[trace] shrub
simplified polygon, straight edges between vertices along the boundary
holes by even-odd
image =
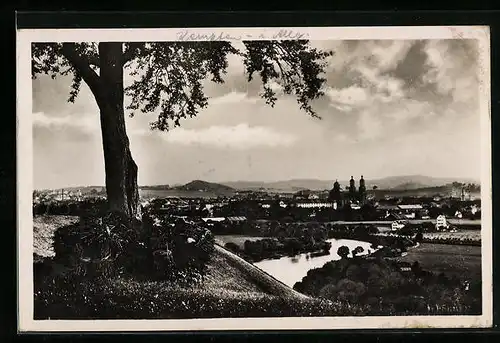
[[[346,246],[342,246],[338,248],[337,253],[341,258],[346,259],[350,252],[348,247]]]
[[[209,230],[187,223],[165,218],[161,219],[151,217],[147,212],[143,217],[143,221],[130,220],[118,212],[110,212],[103,216],[90,215],[81,217],[79,223],[61,228],[55,233],[54,244],[55,258],[57,262],[71,267],[83,275],[103,276],[109,277],[126,273],[132,274],[146,278],[173,279],[183,278],[187,281],[198,280],[206,271],[206,265],[214,249],[214,238]]]
[[[233,252],[239,252],[240,250],[239,246],[236,244],[232,242],[229,242],[225,244],[225,248]]]
[[[356,282],[349,279],[341,279],[336,285],[328,284],[321,289],[319,295],[324,298],[332,300],[335,300],[351,302],[358,302],[359,298],[366,292],[366,288],[364,284],[360,282]]]
[[[400,265],[396,262],[373,259],[344,259],[336,261],[330,261],[320,268],[310,270],[302,280],[294,285],[294,289],[302,293],[315,297],[320,297],[343,303],[354,303],[368,310],[369,315],[415,315],[458,314],[475,314],[481,312],[481,288],[479,282],[473,284],[461,277],[450,277],[443,274],[435,274],[421,269],[418,263],[412,264],[412,273],[404,273],[400,271]]]

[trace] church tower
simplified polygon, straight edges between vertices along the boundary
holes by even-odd
[[[353,176],[351,176],[349,187],[349,196],[350,200],[355,200],[356,196],[356,189],[355,182],[353,178]]]
[[[329,192],[329,196],[328,198],[329,202],[334,203],[334,207],[337,208],[335,207],[341,206],[342,194],[341,195],[340,185],[338,181],[336,180],[331,191]]]
[[[359,199],[362,204],[364,204],[366,200],[366,190],[365,181],[362,174],[361,177],[359,181]]]

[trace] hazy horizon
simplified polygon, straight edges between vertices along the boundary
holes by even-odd
[[[190,180],[184,183],[167,183],[169,182],[150,184],[139,184],[139,187],[163,186],[165,185],[172,186],[180,186],[196,180],[212,183],[223,184],[221,185],[232,183],[259,183],[268,184],[295,181],[306,181],[329,182],[333,182],[337,180],[341,183],[348,183],[350,176],[346,178],[316,179],[312,178],[268,180],[220,180],[198,179]],[[376,178],[363,178],[369,183],[375,181],[393,178],[416,177],[420,177],[447,180],[465,180],[479,184],[480,184],[480,180],[472,178],[454,177],[433,177],[426,175],[391,175],[393,176],[388,176]],[[105,187],[105,183],[101,184],[78,184],[66,185],[54,188],[35,188],[35,190],[49,190],[70,188],[99,187]],[[357,185],[359,181],[359,176],[353,175]]]
[[[127,127],[133,156],[139,168],[138,181],[139,185],[184,184],[193,180],[201,180],[218,183],[243,181],[258,182],[272,182],[296,179],[343,180],[364,175],[365,179],[378,179],[395,176],[421,175],[443,178],[480,180],[480,129],[477,43],[471,40],[387,40],[383,41],[312,41],[313,46],[334,51],[326,71],[327,85],[324,96],[312,104],[322,120],[311,118],[300,110],[294,98],[278,91],[276,107],[272,108],[257,96],[261,88],[258,80],[248,83],[243,73],[243,66],[238,57],[231,57],[224,85],[218,85],[207,81],[205,90],[210,105],[195,118],[182,121],[181,126],[166,133],[151,132],[147,127],[155,115],[138,113],[134,118],[127,118]],[[72,77],[59,77],[53,80],[46,75],[33,80],[33,103],[34,185],[36,189],[53,189],[86,185],[104,185],[104,162],[98,110],[95,100],[85,83],[74,105],[67,102]]]

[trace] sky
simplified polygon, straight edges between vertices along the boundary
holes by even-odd
[[[240,58],[231,55],[224,85],[205,82],[205,92],[209,99],[209,106],[194,117],[181,122],[181,126],[164,133],[149,130],[149,122],[153,121],[155,113],[137,115],[126,120],[133,158],[139,167],[138,182],[142,185],[185,183],[197,179],[216,182],[244,180],[249,181],[269,181],[309,178],[329,180],[347,179],[352,175],[364,175],[366,180],[389,176],[418,174],[439,177],[480,178],[480,128],[477,42],[470,40],[384,40],[380,41],[311,41],[311,45],[335,53],[327,60],[325,96],[314,102],[313,107],[321,119],[312,118],[300,109],[294,97],[278,92],[278,101],[273,109],[258,96],[261,89],[258,80],[247,83]],[[70,77],[52,78],[41,76],[33,81],[33,131],[34,185],[37,189],[104,184],[104,164],[98,107],[92,94],[84,83],[75,103],[68,103]]]

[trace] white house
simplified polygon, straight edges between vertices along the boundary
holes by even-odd
[[[408,204],[406,205],[398,205],[398,209],[401,211],[403,216],[408,219],[413,219],[416,217],[416,213],[421,211],[423,210],[423,206],[419,204]]]
[[[201,219],[205,222],[221,222],[225,220],[227,218],[223,217],[213,217],[209,218],[203,218]]]
[[[333,205],[332,203],[324,202],[304,202],[302,203],[297,203],[297,207],[302,208],[324,208],[333,207]]]
[[[471,212],[472,214],[476,214],[480,209],[477,205],[472,205],[471,208]]]
[[[350,205],[351,209],[356,210],[360,210],[361,208],[362,207],[358,204],[352,204]]]
[[[436,228],[437,230],[442,229],[444,229],[448,228],[448,224],[445,216],[444,215],[440,215],[437,217],[436,224]]]
[[[393,223],[392,221],[391,227],[392,231],[396,231],[405,227],[405,224],[403,222],[399,221],[394,221]]]

